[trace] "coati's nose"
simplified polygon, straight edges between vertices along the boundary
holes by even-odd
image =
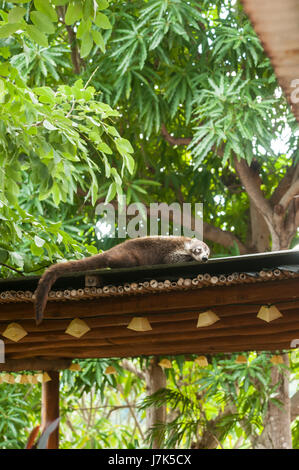
[[[207,262],[208,261],[208,257],[205,256],[201,258],[202,262]]]

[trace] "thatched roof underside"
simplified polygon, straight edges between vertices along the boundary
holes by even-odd
[[[253,26],[261,41],[267,55],[270,59],[279,83],[284,92],[296,118],[299,122],[299,91],[296,92],[299,88],[299,4],[298,0],[242,0],[245,10],[251,20]]]

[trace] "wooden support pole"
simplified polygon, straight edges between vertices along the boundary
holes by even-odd
[[[51,380],[42,384],[42,431],[52,422],[59,417],[59,371],[48,371]],[[57,427],[51,434],[48,441],[48,449],[59,449],[59,425]]]

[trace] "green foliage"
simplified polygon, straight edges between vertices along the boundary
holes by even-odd
[[[79,186],[94,205],[98,196],[100,179],[104,177],[115,189],[115,193],[121,194],[121,179],[127,172],[132,173],[134,169],[134,161],[131,155],[133,149],[129,142],[120,136],[113,125],[113,119],[120,114],[106,104],[95,99],[95,91],[93,87],[84,85],[82,80],[77,80],[73,86],[59,85],[56,91],[47,86],[30,89],[20,78],[17,72],[7,63],[2,63],[2,71],[8,79],[0,82],[2,93],[2,110],[0,132],[1,157],[0,194],[1,239],[4,244],[10,243],[9,255],[12,265],[23,268],[24,259],[11,248],[19,241],[30,243],[31,254],[39,257],[45,253],[51,260],[56,248],[56,255],[63,257],[58,245],[62,243],[68,251],[72,243],[74,249],[76,245],[69,235],[58,229],[61,224],[53,224],[40,215],[36,216],[22,209],[18,203],[25,183],[38,187],[38,202],[51,198],[55,206],[68,202],[73,203]],[[113,168],[107,156],[112,154],[119,155],[117,163]],[[37,234],[42,242],[36,243]]]
[[[22,76],[30,86],[39,85],[37,86],[45,85],[48,81],[50,76],[55,82],[59,82],[61,78],[57,70],[57,69],[61,67],[65,70],[70,70],[71,66],[66,57],[68,50],[66,47],[61,45],[57,46],[42,47],[25,39],[24,38],[23,48],[23,52],[21,52],[12,56],[10,62],[18,71],[20,76]]]
[[[111,24],[108,18],[101,10],[105,10],[110,4],[105,0],[98,1],[90,0],[35,0],[26,8],[18,6],[14,6],[7,12],[2,10],[2,16],[3,20],[0,24],[0,37],[4,38],[21,31],[32,41],[42,47],[47,48],[49,44],[49,37],[56,33],[57,25],[60,21],[59,12],[55,7],[60,7],[66,5],[66,11],[64,20],[66,25],[70,26],[76,23],[78,32],[76,37],[81,40],[81,57],[87,57],[94,44],[99,44],[101,35],[97,28],[106,30],[111,28]],[[14,3],[30,3],[28,2],[15,2]]]
[[[128,373],[122,368],[118,360],[88,360],[79,362],[82,367],[81,372],[64,371],[62,379],[61,428],[63,448],[140,448],[144,446],[143,437],[136,427],[132,414],[136,413],[137,419],[143,419],[138,415],[136,401],[138,396],[143,392],[144,385],[134,374]],[[107,375],[105,371],[108,365],[113,365],[118,375]]]
[[[13,173],[22,172],[22,178],[8,176],[7,183],[12,195],[10,204],[23,201],[22,210],[26,205],[24,176],[27,172],[26,184],[33,182],[33,194],[38,196],[36,209],[32,203],[29,213],[36,218],[42,213],[45,219],[58,221],[55,208],[48,209],[52,200],[68,218],[68,231],[72,225],[69,221],[76,215],[76,203],[84,210],[79,215],[82,224],[89,220],[89,230],[80,231],[78,222],[77,243],[87,233],[88,244],[98,245],[92,238],[94,218],[90,205],[99,199],[112,200],[124,191],[128,203],[158,201],[205,202],[205,221],[219,228],[231,231],[245,243],[250,235],[248,198],[236,179],[230,158],[235,155],[248,161],[257,160],[263,165],[262,177],[269,197],[289,167],[298,157],[298,140],[294,120],[278,87],[275,75],[256,35],[238,2],[234,5],[224,0],[203,1],[199,9],[196,1],[135,0],[125,4],[117,2],[109,4],[106,0],[88,1],[47,0],[31,2],[15,2],[5,5],[1,12],[0,40],[1,74],[22,90],[22,94],[15,89],[11,95],[26,103],[20,114],[18,102],[10,109],[10,94],[6,94],[6,80],[0,83],[0,89],[7,111],[18,117],[17,133],[21,131],[27,147],[32,149],[30,156],[18,153],[5,163],[6,175],[11,164]],[[193,137],[189,148],[172,146],[159,136],[162,122],[173,136]],[[279,156],[272,140],[287,132],[286,155]],[[118,110],[118,116],[95,115],[105,102]],[[85,89],[85,98],[74,98],[70,88]],[[212,248],[214,253],[233,253],[216,244]],[[43,35],[43,40],[29,35],[30,30]],[[47,142],[41,150],[36,144],[38,138]],[[86,253],[85,249],[77,244],[74,252]],[[20,127],[20,120],[25,118],[30,125]],[[26,246],[20,244],[13,250],[26,251]],[[26,82],[22,85],[15,68]],[[127,142],[133,142],[134,160],[131,148]],[[58,246],[55,257],[62,257]],[[67,151],[61,152],[65,140]],[[31,163],[33,167],[32,178],[29,171]],[[2,132],[7,131],[5,120]],[[44,254],[51,259],[51,255],[44,250]],[[281,171],[276,172],[278,161]],[[22,26],[14,32],[15,25]]]
[[[248,447],[248,441],[253,444],[261,433],[263,429],[263,420],[266,414],[270,401],[280,407],[281,403],[275,398],[279,383],[274,386],[271,381],[272,364],[268,353],[249,353],[247,365],[235,363],[236,354],[227,359],[220,356],[214,356],[210,365],[204,368],[200,368],[193,363],[186,362],[182,372],[175,368],[169,372],[168,378],[169,388],[159,390],[154,394],[145,398],[140,405],[140,409],[146,409],[152,406],[158,407],[166,405],[170,416],[174,415],[173,419],[164,424],[158,423],[149,431],[148,436],[149,443],[162,432],[165,440],[165,447],[170,448],[185,446],[190,449],[191,444],[198,442],[211,432],[224,448],[231,448],[241,437],[245,444],[244,447]],[[296,425],[293,432],[296,437]]]
[[[31,428],[36,425],[36,415],[40,410],[40,395],[36,389],[28,385],[12,385],[2,383],[0,386],[0,449],[9,449],[24,448]]]

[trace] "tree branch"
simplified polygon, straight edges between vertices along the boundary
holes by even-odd
[[[124,369],[129,371],[130,372],[131,372],[141,379],[144,380],[145,380],[146,377],[144,372],[139,369],[136,368],[132,363],[125,359],[124,358],[120,364]]]
[[[298,163],[296,166],[292,166],[288,168],[285,175],[281,180],[270,198],[270,202],[273,207],[277,204],[278,204],[283,195],[284,195],[291,185],[293,181],[294,174],[296,171],[296,169],[299,165]]]
[[[270,204],[265,198],[259,184],[257,182],[256,173],[248,165],[245,159],[238,160],[236,156],[233,157],[235,169],[249,197],[252,199],[259,211],[264,217],[268,224],[272,227],[272,215],[273,217],[272,209]]]
[[[72,27],[73,26],[67,25],[65,23],[65,8],[62,6],[58,6],[57,9],[58,15],[61,22],[65,25],[68,35],[68,39],[71,49],[71,57],[73,66],[73,70],[76,75],[79,75],[81,71],[81,60],[76,40],[76,35]]]
[[[165,124],[163,123],[162,122],[161,129],[161,133],[165,140],[170,144],[174,146],[177,145],[182,145],[186,146],[190,144],[192,140],[192,137],[188,138],[176,138],[170,135],[166,128]]]
[[[17,273],[21,276],[24,276],[23,271],[19,271],[19,270],[4,263],[0,262],[0,267],[1,265],[3,266],[11,270],[12,270]]]
[[[281,206],[284,211],[286,210],[288,206],[295,196],[299,195],[299,165],[297,165],[295,172],[293,176],[292,183],[288,189],[281,198],[279,202],[279,206]]]
[[[133,406],[125,395],[124,390],[121,384],[119,384],[118,383],[117,388],[121,393],[126,403],[129,408],[129,411],[133,419],[143,441],[145,440],[145,437],[143,433],[137,417]]]
[[[203,226],[204,238],[208,240],[221,245],[226,248],[232,248],[235,242],[239,249],[241,255],[248,253],[249,249],[231,232],[225,231],[206,222],[203,222]]]

